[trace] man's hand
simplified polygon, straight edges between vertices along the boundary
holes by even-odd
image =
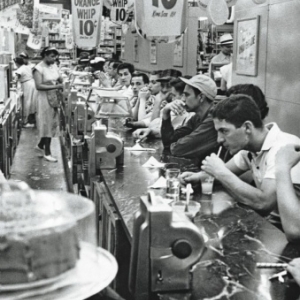
[[[147,100],[150,96],[151,94],[148,88],[147,87],[143,87],[143,89],[142,87],[138,94],[138,97],[141,99],[145,99]]]
[[[164,108],[163,110],[163,114],[166,118],[167,117],[170,115],[171,111],[176,115],[180,115],[184,113],[185,109],[184,110],[185,103],[183,101],[179,100],[176,100],[172,102],[167,104]]]
[[[211,175],[218,179],[219,176],[229,171],[224,162],[214,153],[210,154],[212,155],[206,157],[202,162],[202,166],[201,169]]]
[[[299,286],[300,286],[300,258],[295,258],[297,259],[294,259],[288,264],[287,271],[290,272],[293,277]]]
[[[104,72],[100,72],[98,75],[99,80],[101,83],[103,87],[111,87],[111,84],[110,79]]]
[[[143,139],[150,135],[151,133],[151,129],[147,128],[140,128],[133,132],[133,136],[134,138]]]
[[[195,184],[200,182],[201,180],[200,174],[199,173],[189,172],[185,172],[181,174],[180,174],[178,178],[181,184],[185,185],[189,183]]]
[[[292,169],[300,160],[300,145],[290,144],[289,144],[279,149],[276,155],[276,170],[284,170],[288,171]]]

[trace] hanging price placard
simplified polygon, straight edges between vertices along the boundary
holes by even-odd
[[[134,5],[133,0],[113,0],[112,3],[112,5],[110,9],[110,17],[112,21],[116,23],[121,24],[125,23],[128,18],[129,14],[132,10],[133,6]]]
[[[177,0],[151,0],[145,1],[135,0],[135,9],[136,27],[142,36],[149,37],[154,37],[152,36],[160,37],[164,36],[167,37],[176,36],[180,36],[184,32],[185,28],[186,5],[187,1]]]
[[[42,35],[35,35],[31,33],[30,33],[28,38],[27,45],[29,47],[32,49],[38,50],[41,49],[42,43]]]
[[[103,0],[92,0],[88,1],[80,0],[72,0],[73,26],[73,32],[74,40],[76,44],[79,48],[92,48],[96,47],[99,43],[100,32],[101,26],[101,18],[102,14]]]

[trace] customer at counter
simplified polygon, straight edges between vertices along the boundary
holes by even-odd
[[[133,65],[129,63],[123,63],[119,65],[117,70],[119,78],[119,82],[121,83],[122,87],[120,90],[120,92],[121,94],[129,99],[129,101],[131,100],[133,96],[133,92],[131,86],[131,79],[135,69]]]
[[[173,69],[166,69],[155,75],[155,85],[149,82],[150,86],[149,91],[151,95],[155,95],[155,99],[153,107],[152,112],[147,115],[143,120],[131,122],[131,121],[126,122],[125,126],[132,128],[147,128],[150,124],[151,121],[159,117],[160,117],[162,109],[167,103],[172,101],[172,95],[170,94],[171,90],[170,81],[172,78],[176,78],[177,76],[181,76],[181,72]],[[153,80],[153,74],[151,78]]]
[[[187,158],[197,159],[201,162],[205,157],[216,150],[218,146],[217,139],[217,133],[215,129],[212,117],[210,112],[214,105],[214,99],[217,93],[217,88],[215,82],[207,76],[203,75],[196,75],[190,79],[180,78],[186,85],[184,91],[182,100],[176,100],[166,105],[163,111],[161,131],[161,136],[165,151],[169,151],[172,155]],[[191,117],[185,125],[175,130],[171,121],[171,111],[176,115],[181,114],[186,110],[188,112],[195,112],[195,115]]]
[[[281,219],[283,229],[286,235],[287,239],[291,242],[300,242],[300,221],[299,217],[300,213],[300,186],[298,181],[297,185],[293,183],[293,179],[297,175],[293,172],[299,170],[299,165],[292,171],[293,167],[294,167],[299,163],[300,159],[300,143],[295,144],[290,144],[283,147],[279,150],[276,156],[276,187],[278,208]],[[300,280],[300,273],[299,278]]]
[[[135,138],[144,139],[149,136],[155,137],[156,138],[160,138],[161,136],[160,132],[162,120],[162,116],[161,116],[157,118],[153,120],[152,120],[148,127],[149,128],[140,128],[133,132],[133,135]],[[175,101],[176,99],[181,100],[182,98],[185,86],[185,83],[181,80],[178,78],[177,78],[170,80],[172,101]],[[185,111],[184,113],[180,115],[176,115],[172,113],[171,117],[173,126],[176,130],[179,127],[184,125],[194,113],[189,113]]]
[[[137,121],[141,121],[146,118],[150,118],[152,113],[153,107],[155,100],[155,96],[151,95],[151,94],[147,86],[149,82],[149,80],[148,76],[144,73],[135,73],[132,77],[131,84],[134,95],[134,96],[131,101],[133,116],[133,120]]]
[[[295,143],[300,144],[300,138],[281,131],[276,123],[271,123],[264,126],[261,117],[259,109],[253,99],[245,95],[239,94],[233,95],[217,104],[212,114],[215,127],[218,132],[218,142],[227,148],[234,157],[230,161],[225,164],[216,154],[212,154],[203,161],[202,169],[216,178],[237,201],[252,208],[258,212],[268,217],[269,221],[279,227],[281,226],[278,212],[276,191],[275,168],[275,157],[280,147],[290,143]],[[183,173],[180,177],[181,182],[188,183],[202,180],[200,174],[193,176],[189,173]],[[252,171],[253,178],[255,182],[255,187],[241,180],[238,176],[249,170]]]

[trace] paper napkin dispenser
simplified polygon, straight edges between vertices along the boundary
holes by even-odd
[[[129,286],[135,300],[150,300],[153,294],[157,293],[187,291],[191,289],[191,267],[199,261],[205,247],[204,241],[200,232],[185,214],[179,214],[173,211],[171,207],[163,201],[160,197],[156,197],[153,192],[149,192],[147,197],[140,199],[140,211],[135,215],[133,233],[133,238],[131,254]]]
[[[92,132],[90,141],[89,146],[89,172],[90,178],[99,174],[98,170],[103,169],[115,169],[117,164],[116,161],[119,156],[123,155],[123,141],[120,136],[116,134],[111,132],[107,132],[107,127],[100,122],[102,121],[96,121],[92,126]]]

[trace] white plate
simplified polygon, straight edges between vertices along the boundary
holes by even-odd
[[[114,257],[107,251],[101,248],[96,248],[92,245],[84,242],[81,242],[80,258],[75,268],[63,274],[64,276],[52,283],[41,286],[23,290],[0,291],[0,300],[19,300],[24,299],[29,300],[80,300],[85,299],[99,292],[110,284],[117,274],[118,266]]]

